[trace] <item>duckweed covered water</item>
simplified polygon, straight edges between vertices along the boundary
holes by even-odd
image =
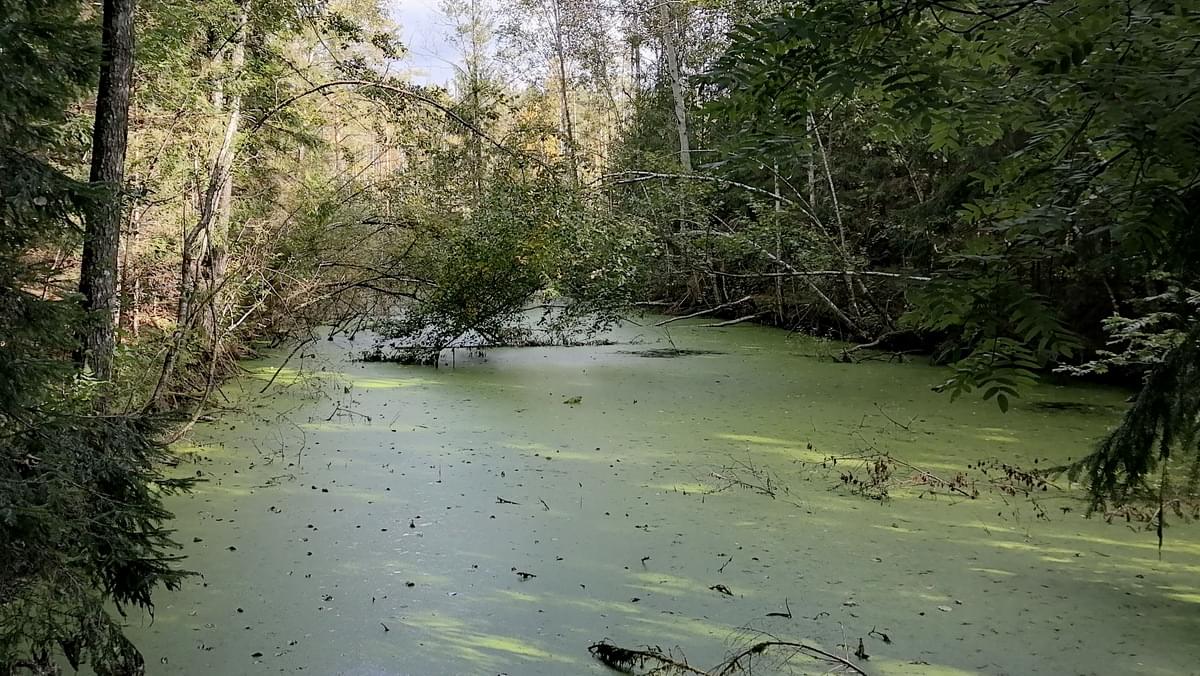
[[[883,503],[850,494],[821,459],[875,448],[943,477],[989,457],[1029,467],[1081,456],[1122,410],[1124,392],[1090,387],[1040,387],[1002,415],[992,403],[950,399],[929,390],[945,373],[918,363],[841,364],[815,356],[832,347],[760,327],[701,328],[678,322],[670,330],[627,327],[620,345],[598,347],[497,350],[478,360],[457,353],[453,370],[349,362],[345,356],[362,345],[321,343],[287,365],[265,396],[258,393],[283,358],[247,364],[252,375],[225,388],[234,411],[196,429],[182,470],[208,479],[194,494],[171,500],[189,567],[204,574],[175,593],[160,592],[155,618],[131,617],[131,634],[146,656],[150,674],[545,675],[608,673],[585,649],[596,640],[679,649],[694,666],[710,667],[754,628],[849,655],[861,637],[870,657],[861,668],[878,674],[1191,674],[1200,669],[1200,530],[1187,524],[1170,527],[1160,561],[1154,534],[1081,516],[1085,506],[1073,493],[1050,489],[1037,506],[986,488],[978,501],[900,489]],[[736,487],[713,493],[733,465],[743,478],[774,478],[777,498]],[[794,662],[797,673],[824,673],[826,665]],[[644,358],[642,350],[683,351],[672,358]]]

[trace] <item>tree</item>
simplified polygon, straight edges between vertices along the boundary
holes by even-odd
[[[81,386],[72,354],[79,349],[77,327],[85,313],[77,295],[60,282],[59,272],[44,264],[46,250],[77,248],[77,221],[112,211],[115,193],[76,181],[64,170],[84,154],[65,111],[83,99],[98,64],[94,27],[75,0],[2,1],[0,11],[6,18],[0,28],[0,71],[5,72],[0,91],[0,245],[0,562],[0,673],[58,673],[56,653],[75,666],[86,662],[101,676],[141,674],[143,661],[112,614],[133,607],[149,608],[151,592],[161,585],[176,587],[183,578],[164,522],[170,516],[162,507],[162,494],[185,488],[189,482],[166,478],[161,470],[170,453],[158,439],[167,420],[116,413],[97,414],[97,387]],[[120,125],[107,116],[101,139],[119,136]],[[118,165],[101,161],[102,177]]]
[[[408,283],[393,292],[400,302],[393,318],[381,318],[375,326],[401,359],[436,365],[441,350],[451,347],[522,345],[544,341],[566,343],[611,325],[636,297],[639,290],[635,261],[644,256],[644,232],[606,216],[603,210],[583,202],[575,192],[552,175],[525,180],[515,171],[495,175],[481,205],[463,214],[432,214],[427,238],[404,246],[408,254],[404,262]]]
[[[585,78],[591,77],[596,90],[608,85],[605,70],[609,54],[602,54],[605,37],[602,29],[611,14],[598,0],[523,0],[509,6],[501,37],[508,50],[509,61],[512,65],[523,64],[529,68],[528,74],[543,81],[547,91],[552,91],[556,99],[559,134],[559,155],[567,160],[564,174],[577,187],[587,166],[589,140],[580,128],[579,110],[588,93]],[[600,96],[609,96],[611,92],[601,91]]]
[[[684,86],[677,46],[677,40],[673,8],[666,2],[659,4],[659,12],[662,24],[661,37],[674,106],[674,118],[678,138],[680,166],[687,173],[691,173],[692,165],[688,124],[688,104],[684,91]]]
[[[194,326],[201,327],[210,352],[210,359],[215,362],[221,349],[220,341],[221,299],[228,258],[227,248],[233,198],[233,169],[239,142],[238,134],[242,115],[242,83],[238,80],[245,65],[245,49],[249,27],[250,0],[237,3],[234,19],[227,35],[220,35],[218,46],[212,60],[218,71],[211,95],[213,110],[220,118],[203,191],[200,197],[198,221],[190,228],[181,243],[181,258],[176,330],[171,346],[164,359],[162,371],[149,402],[155,407],[166,408],[165,392],[180,353]],[[220,68],[227,63],[228,69]]]
[[[461,52],[462,64],[456,67],[455,88],[459,102],[458,109],[462,118],[476,128],[484,130],[498,117],[496,108],[503,98],[503,92],[492,63],[490,47],[495,26],[495,13],[480,0],[446,0],[441,7],[452,22],[451,40]],[[478,135],[464,130],[464,142],[468,152],[467,179],[473,186],[473,197],[477,203],[482,198],[487,169],[484,159],[485,143]]]
[[[863,119],[863,141],[915,159],[914,145],[933,155],[952,171],[913,177],[914,186],[933,179],[915,213],[936,214],[944,223],[937,254],[928,260],[934,278],[910,294],[909,325],[943,340],[942,354],[955,369],[943,388],[954,394],[978,390],[1004,407],[1045,368],[1072,362],[1083,349],[1102,341],[1104,311],[1126,317],[1137,309],[1136,299],[1166,291],[1165,273],[1184,288],[1196,288],[1200,242],[1193,224],[1200,199],[1199,102],[1196,11],[1176,2],[1092,0],[1067,4],[1051,14],[1038,2],[860,2],[824,0],[791,4],[733,31],[733,44],[716,65],[713,82],[722,94],[713,111],[742,119],[748,149],[764,149],[786,129],[835,105]],[[1092,484],[1099,497],[1118,497],[1113,488],[1141,482],[1153,465],[1140,460],[1156,435],[1123,433],[1101,446]],[[1172,383],[1168,399],[1190,402],[1191,379],[1151,375],[1141,394],[1149,402],[1151,383]],[[1152,430],[1164,418],[1139,413],[1163,406],[1134,406],[1129,429]],[[1162,361],[1177,364],[1191,353],[1187,339],[1169,352]],[[1198,453],[1188,434],[1167,434],[1162,443],[1184,442],[1188,453]],[[1197,321],[1193,308],[1183,319],[1182,336]]]
[[[215,148],[211,158],[206,187],[200,200],[198,221],[184,240],[179,316],[184,327],[190,325],[193,311],[206,338],[212,341],[219,332],[222,289],[228,264],[228,242],[233,203],[234,165],[237,155],[242,112],[243,88],[241,77],[245,67],[251,0],[243,0],[237,4],[230,34],[222,37],[222,43],[213,57],[214,67],[218,71],[211,95],[212,108],[221,121],[214,136]],[[212,342],[212,349],[217,352],[221,345]]]
[[[92,161],[89,179],[94,187],[108,194],[88,213],[80,278],[80,289],[89,315],[82,337],[81,362],[91,368],[97,378],[104,381],[110,378],[115,344],[115,319],[119,244],[122,216],[124,169],[128,137],[128,115],[130,104],[134,63],[134,18],[135,0],[104,0],[100,76],[92,141]]]
[[[554,64],[557,71],[557,88],[559,96],[564,147],[568,160],[572,179],[576,184],[579,180],[579,168],[576,153],[576,142],[569,90],[570,82],[568,71],[566,42],[562,4],[560,0],[545,0],[550,21],[554,55]]]

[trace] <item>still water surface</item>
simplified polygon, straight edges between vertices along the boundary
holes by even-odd
[[[866,672],[884,674],[1196,674],[1200,666],[1200,529],[1184,525],[1170,528],[1160,560],[1154,534],[1081,516],[1085,506],[1070,491],[1048,490],[1040,507],[987,489],[973,502],[899,488],[883,503],[848,493],[823,458],[879,448],[936,475],[950,476],[981,459],[998,459],[1033,468],[1079,456],[1117,418],[1125,393],[1102,388],[1042,386],[1002,415],[992,403],[950,399],[929,391],[946,373],[921,363],[836,364],[830,345],[761,327],[702,328],[678,321],[665,330],[626,326],[611,346],[496,350],[479,360],[456,354],[454,369],[356,363],[347,357],[367,345],[324,341],[287,365],[264,396],[259,393],[284,356],[248,363],[249,376],[224,388],[232,411],[196,429],[181,470],[207,478],[194,494],[171,499],[189,567],[203,573],[177,593],[160,592],[155,618],[131,617],[131,633],[153,674],[552,675],[607,673],[585,650],[594,640],[677,649],[700,668],[714,665],[753,628],[848,655],[864,639]],[[734,486],[713,475],[775,481],[776,499]],[[701,353],[662,359],[640,353],[674,347]],[[795,673],[824,673],[826,665],[794,662]]]

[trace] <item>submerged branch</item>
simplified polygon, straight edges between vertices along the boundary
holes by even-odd
[[[729,676],[736,673],[752,673],[751,661],[774,648],[788,651],[788,661],[797,653],[829,665],[828,673],[843,671],[863,676],[867,676],[866,672],[847,659],[814,646],[799,642],[773,639],[756,642],[733,654],[720,664],[708,670],[701,670],[688,664],[686,660],[654,646],[631,649],[618,646],[605,639],[589,646],[588,650],[594,658],[616,671],[628,674],[687,674],[695,676]]]
[[[770,640],[755,643],[732,656],[717,670],[710,673],[714,676],[725,676],[745,670],[744,661],[753,656],[761,654],[771,648],[788,648],[834,665],[861,676],[867,676],[865,672],[848,660],[837,655],[803,643],[777,640]]]

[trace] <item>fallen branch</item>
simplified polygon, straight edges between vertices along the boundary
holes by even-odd
[[[831,665],[830,671],[842,670],[862,676],[867,676],[866,672],[847,659],[813,646],[798,642],[778,640],[768,640],[756,642],[732,655],[719,665],[705,672],[690,665],[681,657],[677,657],[657,647],[646,646],[638,649],[629,649],[618,646],[605,639],[588,647],[589,653],[600,662],[617,671],[628,674],[642,673],[647,674],[689,674],[695,676],[728,676],[735,673],[752,673],[748,665],[754,658],[774,648],[782,648]]]
[[[728,486],[713,492],[719,492],[730,486],[736,486],[750,490],[760,494],[775,498],[776,496],[774,490],[769,487],[769,482],[767,486],[762,486],[747,482],[732,476],[728,476],[715,472],[711,472],[712,476],[722,481],[727,482]]]
[[[259,392],[259,394],[264,394],[267,390],[275,381],[293,357],[304,347],[316,339],[311,336],[295,346],[285,359],[275,371],[272,376]]]
[[[869,454],[840,457],[834,456],[827,457],[821,464],[825,466],[830,463],[836,468],[840,462],[849,461],[859,463],[859,467],[841,473],[839,477],[842,483],[861,495],[878,500],[884,500],[888,498],[890,488],[897,484],[895,467],[904,467],[913,473],[902,485],[912,484],[947,490],[972,500],[977,499],[979,494],[973,481],[969,482],[965,473],[960,473],[952,479],[946,479],[905,461],[899,459],[889,453],[877,451]]]
[[[784,602],[785,612],[770,612],[766,613],[766,617],[780,617],[788,619],[792,619],[793,615],[790,608],[787,598],[785,596]],[[890,643],[890,639],[886,642]]]
[[[819,277],[823,276],[838,277],[877,277],[910,281],[927,282],[932,281],[932,277],[880,271],[828,270],[819,270],[809,271],[797,270],[785,272],[743,273],[733,273],[711,270],[707,272],[717,276],[733,278]]]
[[[917,415],[913,415],[907,424],[901,423],[893,418],[876,402],[874,405],[881,415],[893,424],[906,431],[911,431],[912,424],[916,421],[918,417]]]
[[[748,295],[736,300],[727,302],[717,306],[686,315],[671,317],[657,322],[652,326],[659,327],[677,321],[696,317],[715,312],[720,310],[726,308],[743,303],[753,299],[753,295]]]
[[[682,660],[675,658],[658,648],[647,646],[643,649],[628,649],[615,645],[606,639],[588,646],[588,651],[596,660],[617,671],[628,674],[634,674],[636,669],[646,669],[648,665],[657,665],[650,668],[650,673],[662,673],[672,669],[675,673],[692,674],[699,676],[709,676],[708,673],[692,667]]]
[[[812,276],[838,276],[847,277],[850,271],[820,271],[818,275],[807,274],[807,271],[800,270],[761,246],[749,238],[742,237],[736,233],[728,232],[709,231],[707,234],[738,240],[755,249],[773,263],[785,268],[786,272],[774,274],[768,273],[749,275],[753,277],[768,276],[776,276],[796,278],[802,280],[808,287],[830,310],[833,314],[857,335],[864,338],[869,335],[824,293],[812,280]],[[715,275],[738,276],[732,273],[722,273],[717,271],[710,270],[706,273]]]
[[[761,654],[770,648],[777,647],[788,648],[817,659],[831,663],[861,676],[867,676],[867,673],[848,660],[837,655],[806,644],[788,641],[770,640],[755,643],[729,658],[719,669],[708,673],[712,676],[726,676],[730,674],[745,670],[742,660]]]
[[[898,335],[902,335],[907,332],[901,331],[888,331],[871,341],[855,345],[845,348],[842,352],[842,360],[847,362],[851,361],[850,355],[855,352],[875,348],[879,346],[889,339]]]
[[[768,496],[775,499],[781,491],[785,494],[790,492],[788,488],[779,484],[775,475],[771,472],[754,465],[752,461],[743,462],[730,458],[733,464],[720,468],[720,472],[714,471],[710,472],[711,476],[724,482],[725,485],[712,491],[714,493],[721,492],[735,486]],[[744,474],[754,481],[748,481],[740,477]]]
[[[969,499],[977,499],[977,495],[967,491],[956,483],[945,479],[932,473],[892,456],[888,456],[893,463],[907,468],[918,474],[928,483],[946,488]]]
[[[700,325],[704,328],[716,328],[730,326],[756,319],[764,315],[771,314],[767,311],[764,311],[734,319],[715,323]]]
[[[326,422],[332,421],[334,417],[340,414],[343,414],[351,416],[358,416],[369,422],[371,421],[371,416],[336,404],[335,407],[328,417],[326,418]]]

